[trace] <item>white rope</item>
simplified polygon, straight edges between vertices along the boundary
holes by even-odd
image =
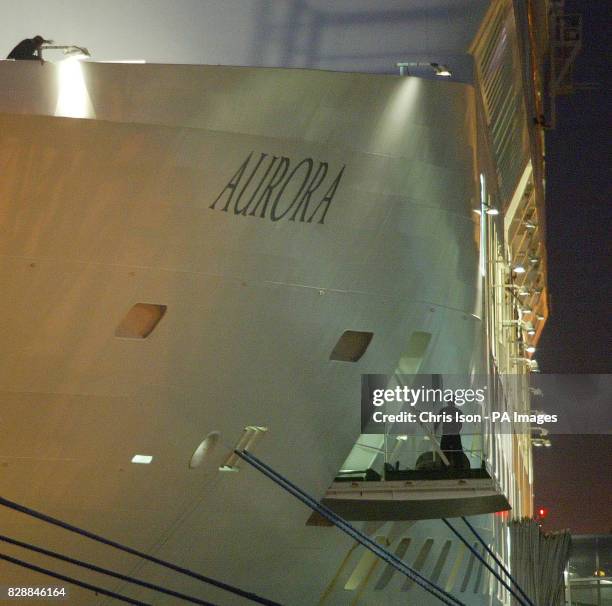
[[[531,596],[536,604],[550,606],[563,606],[563,573],[568,562],[571,539],[569,532],[565,531],[556,533],[543,533],[537,523],[529,518],[521,521],[511,522],[510,527],[512,545],[511,554],[511,567],[514,576],[527,593]],[[517,601],[513,599],[513,605],[518,605]]]

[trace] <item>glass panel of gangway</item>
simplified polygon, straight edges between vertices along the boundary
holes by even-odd
[[[415,424],[410,435],[395,433],[391,427],[386,434],[361,434],[345,464],[326,493],[322,502],[347,520],[412,520],[475,515],[510,510],[510,503],[501,478],[495,471],[498,466],[500,437],[490,422],[480,421],[463,425],[458,437],[443,444],[434,422]],[[498,388],[495,392],[500,401],[493,405],[507,407],[503,392]],[[352,464],[367,461],[367,465]]]

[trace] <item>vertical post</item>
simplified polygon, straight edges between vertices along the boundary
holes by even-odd
[[[598,537],[595,537],[595,550],[596,560],[597,582],[597,606],[602,606],[601,595],[601,581],[599,577],[600,566],[599,549],[599,544]]]
[[[571,585],[569,577],[569,563],[568,563],[564,572],[565,583],[566,589],[566,606],[572,606],[571,589]]]

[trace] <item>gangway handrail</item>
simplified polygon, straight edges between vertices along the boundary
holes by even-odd
[[[295,497],[315,512],[318,513],[387,563],[423,588],[426,591],[448,606],[466,606],[465,604],[413,569],[396,556],[373,541],[367,536],[322,504],[246,450],[234,450],[234,453]]]

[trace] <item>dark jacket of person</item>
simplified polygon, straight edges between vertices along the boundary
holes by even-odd
[[[21,40],[19,44],[14,47],[7,57],[7,59],[24,60],[38,60],[42,59],[42,54],[40,50],[41,43],[35,38]]]
[[[462,411],[452,402],[451,402],[439,411],[438,414],[445,414],[450,416],[452,420],[446,422],[444,421],[435,423],[435,431],[441,423],[442,426],[442,435],[457,435],[461,432],[462,424],[460,421],[455,420],[456,413],[460,413]]]

